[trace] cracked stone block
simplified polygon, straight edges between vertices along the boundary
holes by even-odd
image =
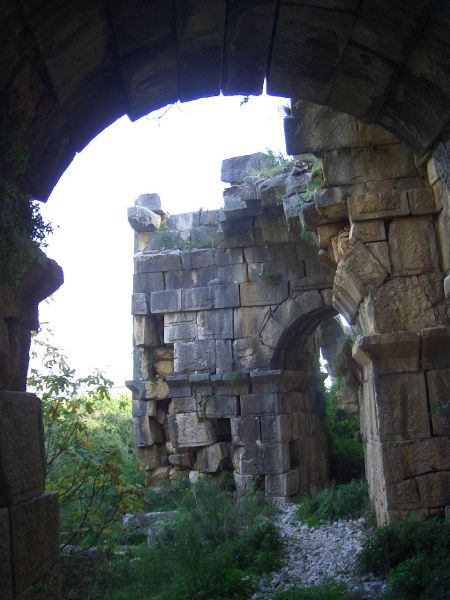
[[[419,370],[419,365],[420,337],[418,333],[399,331],[394,333],[378,334],[367,336],[359,336],[353,347],[352,354],[354,359],[363,366],[367,366],[372,362],[377,373],[415,372]]]
[[[268,368],[273,355],[273,349],[262,345],[257,338],[244,338],[242,339],[237,339],[233,341],[233,350],[234,366],[236,370],[249,371],[259,368]]]
[[[153,232],[157,230],[161,223],[161,217],[142,205],[128,208],[128,221],[133,229],[138,232]]]
[[[197,458],[195,466],[196,470],[206,473],[217,473],[230,462],[230,444],[221,442],[200,449],[197,453]]]
[[[181,259],[181,263],[182,269],[194,269],[202,267],[212,266],[214,263],[214,253],[212,249],[195,249],[187,251],[182,251],[180,255]]]
[[[378,219],[390,218],[402,216],[408,216],[410,212],[407,195],[407,191],[390,191],[382,193],[372,192],[356,196],[353,196],[348,199],[348,209],[351,222]]]
[[[185,341],[193,341],[197,339],[197,324],[193,323],[188,323],[184,322],[186,323],[181,323],[164,326],[164,343],[169,344],[173,344],[174,342]]]
[[[137,447],[137,452],[139,468],[144,471],[147,471],[155,469],[161,466],[161,448],[163,447],[156,445]]]
[[[432,217],[408,217],[410,218],[396,219],[392,220],[389,226],[389,253],[394,275],[412,275],[424,273],[428,271],[439,271],[439,266],[438,253],[434,226],[432,221]]]
[[[42,419],[41,401],[33,394],[17,392],[0,391],[0,507],[8,506],[22,502],[40,494],[44,491],[45,479],[44,439]]]
[[[392,272],[392,268],[389,256],[388,242],[384,241],[380,241],[378,242],[369,242],[366,244],[368,249],[383,266],[389,274]]]
[[[213,308],[213,295],[210,287],[199,287],[190,289],[182,290],[181,302],[182,310],[185,311],[192,311],[196,310],[209,309]]]
[[[168,420],[170,439],[174,447],[186,448],[191,447],[208,446],[216,442],[216,436],[212,422],[203,420],[199,420],[196,413],[188,413],[184,414],[169,415]]]
[[[355,222],[351,225],[349,237],[357,241],[368,242],[386,241],[386,234],[384,220],[371,220],[369,221],[359,221]]]
[[[243,306],[261,306],[282,303],[288,296],[288,287],[287,282],[281,282],[274,285],[263,282],[250,282],[240,284],[241,304]]]
[[[299,488],[299,473],[297,469],[293,469],[285,473],[265,475],[265,492],[267,496],[277,497],[282,496],[288,496],[296,494]]]
[[[224,266],[242,263],[244,262],[244,257],[242,248],[227,248],[225,249],[216,249],[214,252],[214,264],[218,266]]]
[[[19,594],[34,582],[49,572],[59,559],[59,514],[58,493],[47,492],[35,498],[28,500],[10,508],[10,515],[11,535],[13,554],[13,566],[15,586],[15,593]]]

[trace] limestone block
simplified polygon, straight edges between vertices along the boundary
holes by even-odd
[[[260,417],[261,427],[261,435],[262,443],[276,443],[289,442],[291,439],[291,416],[286,414],[281,415],[268,415]]]
[[[439,326],[421,330],[422,340],[421,365],[423,369],[439,369],[450,368],[450,327]]]
[[[238,396],[230,395],[215,395],[209,397],[206,406],[206,416],[209,418],[226,418],[235,417],[239,412]]]
[[[351,225],[349,238],[357,241],[368,242],[386,241],[386,235],[384,221],[380,220],[371,220],[369,221],[359,221],[355,222]]]
[[[166,377],[166,383],[168,384],[169,392],[169,396],[172,398],[183,397],[187,397],[191,395],[191,387],[188,376],[184,375],[177,375]]]
[[[314,196],[314,201],[317,212],[320,218],[323,218],[337,222],[348,218],[348,212],[347,203],[348,191],[346,191],[346,187],[324,187],[324,188],[317,190]]]
[[[432,190],[429,188],[422,188],[420,189],[414,189],[407,192],[411,214],[416,215],[429,215],[438,212]]]
[[[416,176],[417,172],[413,153],[401,144],[389,144],[375,147],[372,151],[372,147],[366,147],[356,148],[349,152],[345,149],[333,150],[325,153],[323,157],[324,176],[327,186],[338,186],[350,183],[358,183],[370,180],[382,180]]]
[[[241,396],[241,412],[242,416],[256,416],[269,414],[278,415],[291,412],[291,406],[289,396],[285,394],[270,393],[272,394],[250,394]]]
[[[249,393],[250,389],[250,379],[248,374],[241,371],[232,370],[227,372],[211,375],[211,382],[215,391],[218,396],[235,395],[240,395]]]
[[[183,323],[197,323],[197,316],[195,312],[177,312],[175,313],[169,313],[164,315],[164,325],[166,326]],[[173,356],[173,350],[172,353]]]
[[[41,402],[35,395],[26,393],[0,391],[0,507],[8,506],[23,502],[44,492],[45,471],[44,448],[44,436],[43,432]]]
[[[244,256],[242,248],[226,248],[224,249],[215,249],[213,254],[214,256],[214,264],[218,266],[224,266],[243,263],[244,261]]]
[[[13,555],[13,567],[15,587],[15,593],[19,594],[34,582],[49,572],[59,559],[59,515],[58,494],[47,492],[35,498],[22,502],[10,509],[10,520]]]
[[[255,245],[244,248],[244,253],[246,262],[250,263],[269,262],[275,260],[274,250],[273,246],[264,245],[260,246]]]
[[[145,484],[147,486],[156,486],[160,485],[164,481],[169,480],[170,476],[170,472],[171,468],[167,466],[162,466],[164,467],[159,467],[153,471],[146,471]]]
[[[212,394],[212,387],[211,382],[210,375],[206,373],[197,373],[189,375],[189,380],[192,386],[193,394],[208,395]]]
[[[187,251],[182,251],[180,255],[181,261],[181,265],[182,269],[195,269],[201,267],[205,267],[214,265],[214,254],[212,249],[194,249]]]
[[[292,231],[299,227],[300,223],[299,219],[300,209],[300,196],[294,195],[287,198],[283,198],[282,202],[284,215],[286,220],[289,231]]]
[[[438,216],[436,222],[437,237],[439,245],[440,254],[442,261],[442,267],[444,271],[448,272],[450,269],[450,216],[445,211],[441,211]]]
[[[178,324],[168,325],[164,327],[164,343],[168,343],[171,344],[175,342],[184,341],[193,341],[198,338],[197,331],[197,323],[180,323]]]
[[[397,441],[421,438],[428,438],[430,434],[427,397],[424,372],[410,373],[401,373],[378,375],[374,379],[376,408],[379,427],[379,436],[381,441]]]
[[[199,340],[192,342],[175,342],[174,347],[174,369],[176,373],[203,371],[214,372],[216,367],[216,359],[215,344],[214,340]]]
[[[162,377],[166,377],[174,374],[174,368],[173,357],[169,360],[155,360],[154,364],[154,368],[157,376]]]
[[[165,286],[167,290],[173,290],[185,288],[188,288],[197,284],[197,275],[196,270],[188,269],[181,269],[183,270],[168,271],[165,275]]]
[[[194,247],[198,248],[205,247],[210,247],[212,240],[217,234],[217,230],[216,226],[210,226],[203,225],[192,227],[190,231],[190,240]]]
[[[216,373],[230,372],[233,367],[233,363],[232,340],[219,340],[221,339],[215,341]]]
[[[139,254],[135,256],[135,263],[136,273],[162,272],[165,271],[177,270],[181,268],[180,250],[173,250],[160,253],[146,254],[148,253]]]
[[[139,468],[144,471],[152,470],[158,468],[161,464],[161,460],[160,456],[161,452],[161,447],[157,445],[137,447],[137,454],[138,458]]]
[[[444,291],[445,297],[446,299],[450,299],[450,275],[447,275],[444,279]]]
[[[355,239],[350,239],[349,234],[349,228],[345,227],[335,236],[331,240],[331,246],[328,246],[330,257],[334,258],[334,263],[338,264],[357,243]],[[323,248],[319,253],[319,260],[327,266],[331,268],[332,266],[328,257],[323,255]]]
[[[303,383],[305,377],[305,373],[301,371],[292,371],[278,369],[274,370],[256,370],[251,373],[252,392],[257,394],[278,393],[282,393],[284,394],[296,389]]]
[[[396,483],[391,483],[386,485],[387,502],[391,510],[400,510],[409,511],[426,507],[442,507],[447,504],[450,496],[449,492],[450,488],[450,473],[446,471],[426,474]]]
[[[383,266],[389,274],[392,270],[389,255],[388,243],[385,241],[381,241],[379,242],[370,242],[366,244],[368,249]]]
[[[195,466],[196,470],[206,473],[217,473],[230,462],[230,444],[221,442],[200,449],[197,453],[197,460]]]
[[[226,309],[218,309],[198,312],[197,318],[198,330],[198,339],[231,339],[233,336],[233,311],[230,307]]]
[[[182,290],[181,294],[181,307],[183,311],[192,311],[196,310],[209,309],[213,308],[213,299],[212,292],[210,287],[199,287],[190,289]]]
[[[285,173],[281,173],[263,181],[258,186],[262,207],[276,207],[281,205],[286,192],[286,180],[289,174]]]
[[[176,453],[169,456],[168,460],[171,465],[176,466],[182,468],[189,469],[193,468],[195,461],[195,456],[193,452],[185,452],[181,453]]]
[[[199,285],[208,285],[210,281],[218,280],[222,283],[232,283],[236,282],[238,283],[247,281],[248,277],[247,272],[247,266],[243,263],[234,264],[219,266],[215,265],[210,267],[199,268],[197,271],[197,280]]]
[[[153,273],[141,273],[133,275],[133,291],[136,293],[144,293],[148,294],[154,291],[160,291],[164,289],[164,281],[163,274],[159,272],[155,272]]]
[[[389,253],[394,275],[412,275],[439,270],[439,264],[435,232],[431,217],[410,217],[401,219],[393,219],[389,226]]]
[[[240,305],[240,301],[239,284],[235,283],[230,283],[225,285],[220,284],[210,285],[209,288],[212,294],[213,308],[219,309],[220,308],[232,308]]]
[[[216,437],[212,421],[199,420],[196,413],[187,413],[183,414],[169,415],[168,420],[170,439],[174,447],[182,447],[180,448],[207,446],[216,442]]]
[[[338,269],[345,269],[346,273],[351,273],[354,279],[357,283],[360,290],[364,294],[379,287],[387,277],[387,271],[375,257],[371,253],[365,244],[359,242],[353,246],[339,264]]]
[[[152,400],[144,400],[136,398],[132,398],[132,417],[154,417],[156,414],[156,402]]]
[[[150,417],[133,417],[134,431],[136,446],[151,446],[154,444],[159,444],[164,441],[162,428],[157,421]]]
[[[288,287],[287,282],[281,282],[275,285],[263,282],[250,282],[240,284],[241,306],[261,306],[274,304],[278,304],[287,298],[288,294]]]
[[[229,158],[222,161],[221,176],[221,181],[232,184],[242,183],[247,176],[253,175],[259,171],[264,170],[272,165],[272,160],[268,155],[261,152],[252,154]]]
[[[133,342],[135,346],[140,346],[138,345],[156,347],[161,345],[160,324],[154,319],[147,316],[139,315],[133,317]]]
[[[166,400],[169,396],[169,387],[166,381],[160,378],[154,378],[156,379],[138,381],[134,380],[125,382],[127,387],[132,391],[135,398],[142,400]]]
[[[232,443],[236,445],[255,444],[261,440],[261,434],[260,421],[259,417],[251,416],[246,417],[238,417],[230,419]]]
[[[363,366],[373,362],[373,366],[377,373],[415,372],[419,370],[420,335],[416,333],[401,331],[392,333],[378,334],[367,336],[358,336],[353,348],[352,354],[354,359]],[[366,357],[360,356],[362,352]]]
[[[233,472],[233,476],[235,484],[236,490],[241,493],[243,492],[250,491],[254,489],[255,483],[255,478],[251,475],[243,475],[239,474],[235,469]]]
[[[8,509],[0,509],[0,597],[6,600],[10,600],[13,596],[12,552],[10,532],[9,513]]]
[[[132,306],[131,311],[133,315],[146,315],[150,312],[149,308],[150,304],[149,303],[147,294],[143,293],[132,293]]]
[[[244,475],[282,473],[290,470],[289,448],[288,444],[249,444],[235,448],[233,454],[233,463],[239,474]]]
[[[248,277],[250,281],[265,281],[271,284],[275,284],[284,279],[298,279],[304,277],[305,273],[304,264],[303,262],[298,263],[295,254],[290,256],[287,260],[258,263],[248,263]]]
[[[162,291],[152,292],[150,297],[151,299],[151,312],[154,314],[161,314],[173,312],[178,312],[182,310],[181,301],[181,290],[168,290],[166,291]]]
[[[317,236],[318,234],[319,247],[325,249],[331,243],[331,239],[339,234],[343,230],[345,226],[345,222],[338,222],[340,223],[335,223],[320,225],[317,226]]]
[[[147,208],[142,206],[136,206],[128,208],[128,220],[132,228],[137,232],[152,232],[157,230],[161,223],[161,217]]]
[[[238,370],[247,372],[259,368],[268,368],[274,351],[272,349],[262,345],[257,338],[242,338],[233,341],[233,356],[235,369]]]
[[[268,215],[265,214],[255,217],[254,237],[257,245],[286,243],[290,241],[289,234],[287,230],[284,215]]]
[[[138,196],[138,197],[135,201],[135,206],[143,207],[156,213],[157,214],[161,214],[161,200],[159,194],[155,193],[149,193],[143,194]]]
[[[169,410],[171,414],[186,413],[193,412],[197,412],[197,398],[194,396],[189,396],[183,397],[172,398],[172,401],[169,406]]]
[[[407,193],[406,191],[394,191],[385,192],[372,192],[360,195],[350,197],[347,202],[351,223],[359,221],[407,216],[410,214]]]
[[[385,475],[386,481],[393,483],[435,472],[448,470],[448,459],[450,455],[450,439],[445,437],[434,437],[426,439],[416,440],[401,442],[386,442],[381,444],[383,460],[385,467]]]
[[[332,272],[328,274],[322,273],[315,275],[310,275],[303,278],[289,281],[290,288],[292,293],[303,291],[314,290],[319,290],[330,287],[333,283],[334,278],[334,274]]]
[[[263,323],[267,318],[271,308],[263,309],[260,307],[244,307],[240,308],[234,309],[234,338],[241,338],[257,336]]]
[[[442,279],[440,276],[437,277],[422,275],[421,276],[403,277],[390,280],[385,283],[368,297],[361,305],[360,314],[365,324],[365,330],[369,333],[388,333],[392,331],[416,331],[420,329],[437,325],[439,318],[434,307],[440,300],[437,287]]]
[[[292,469],[286,473],[265,475],[265,495],[275,497],[295,495],[297,493],[299,488],[299,473],[297,469]]]

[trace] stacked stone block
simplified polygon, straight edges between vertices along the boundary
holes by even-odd
[[[209,211],[171,216],[164,214],[155,195],[141,196],[129,213],[129,220],[135,231],[135,268],[133,302],[135,367],[133,378],[128,384],[133,393],[133,411],[138,452],[149,483],[156,483],[163,478],[197,478],[233,469],[237,486],[243,488],[261,477],[268,495],[285,497],[300,490],[304,493],[324,487],[328,478],[328,464],[321,402],[315,397],[323,382],[305,375],[306,363],[299,360],[289,370],[277,368],[279,349],[286,346],[282,338],[285,333],[308,324],[303,343],[321,320],[334,312],[329,303],[333,274],[319,264],[314,248],[302,240],[299,229],[290,229],[284,212],[283,195],[287,198],[306,188],[308,176],[301,168],[298,175],[283,173],[271,179],[249,174],[248,169],[265,155],[253,155],[224,161],[224,177],[233,185],[225,191],[225,205],[222,211]],[[156,217],[141,215],[136,226],[136,213],[143,205],[161,219],[158,228]],[[160,248],[162,234],[172,247]],[[303,350],[295,355],[306,357]]]
[[[297,152],[315,147],[323,159],[325,186],[315,194],[314,201],[302,207],[300,218],[305,227],[317,233],[321,260],[336,267],[332,304],[361,334],[354,348],[354,356],[363,368],[363,383],[360,396],[367,476],[379,523],[396,520],[414,512],[422,516],[441,512],[450,501],[450,450],[447,424],[449,416],[449,305],[445,293],[445,277],[448,273],[448,189],[436,173],[435,160],[428,163],[428,178],[424,167],[418,165],[414,155],[389,134],[375,127],[362,124],[351,118],[318,106],[302,104],[287,129],[293,134],[286,143]]]

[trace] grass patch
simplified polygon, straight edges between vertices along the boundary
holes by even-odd
[[[368,535],[359,559],[362,572],[371,572],[377,575],[387,577],[389,588],[388,597],[393,600],[442,600],[450,598],[450,522],[438,519],[433,519],[426,521],[417,521],[410,519],[388,526],[378,528]]]
[[[341,519],[357,518],[365,514],[368,510],[369,500],[367,483],[363,481],[354,481],[339,486],[333,485],[328,488],[313,498],[306,499],[300,505],[298,509],[297,516],[300,520],[311,526],[316,527],[323,523],[330,522]]]
[[[227,488],[206,480],[185,491],[180,485],[176,494],[178,499],[161,508],[175,508],[178,512],[174,522],[166,526],[158,537],[154,546],[149,548],[145,545],[135,546],[124,558],[109,554],[96,556],[91,560],[63,566],[63,597],[68,600],[134,600],[139,598],[165,600],[243,600],[249,597],[257,579],[262,573],[279,568],[281,545],[273,520],[274,510],[261,493],[253,492],[240,497]],[[160,502],[169,488],[158,498]]]

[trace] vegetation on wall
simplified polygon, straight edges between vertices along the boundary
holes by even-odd
[[[11,108],[9,102],[4,97],[0,97],[0,250],[0,286],[17,284],[27,265],[32,258],[36,256],[35,249],[45,247],[46,236],[52,232],[52,226],[43,220],[39,210],[39,204],[29,195],[25,194],[21,191],[17,182],[27,171],[29,157],[27,151],[17,146],[18,117]]]

